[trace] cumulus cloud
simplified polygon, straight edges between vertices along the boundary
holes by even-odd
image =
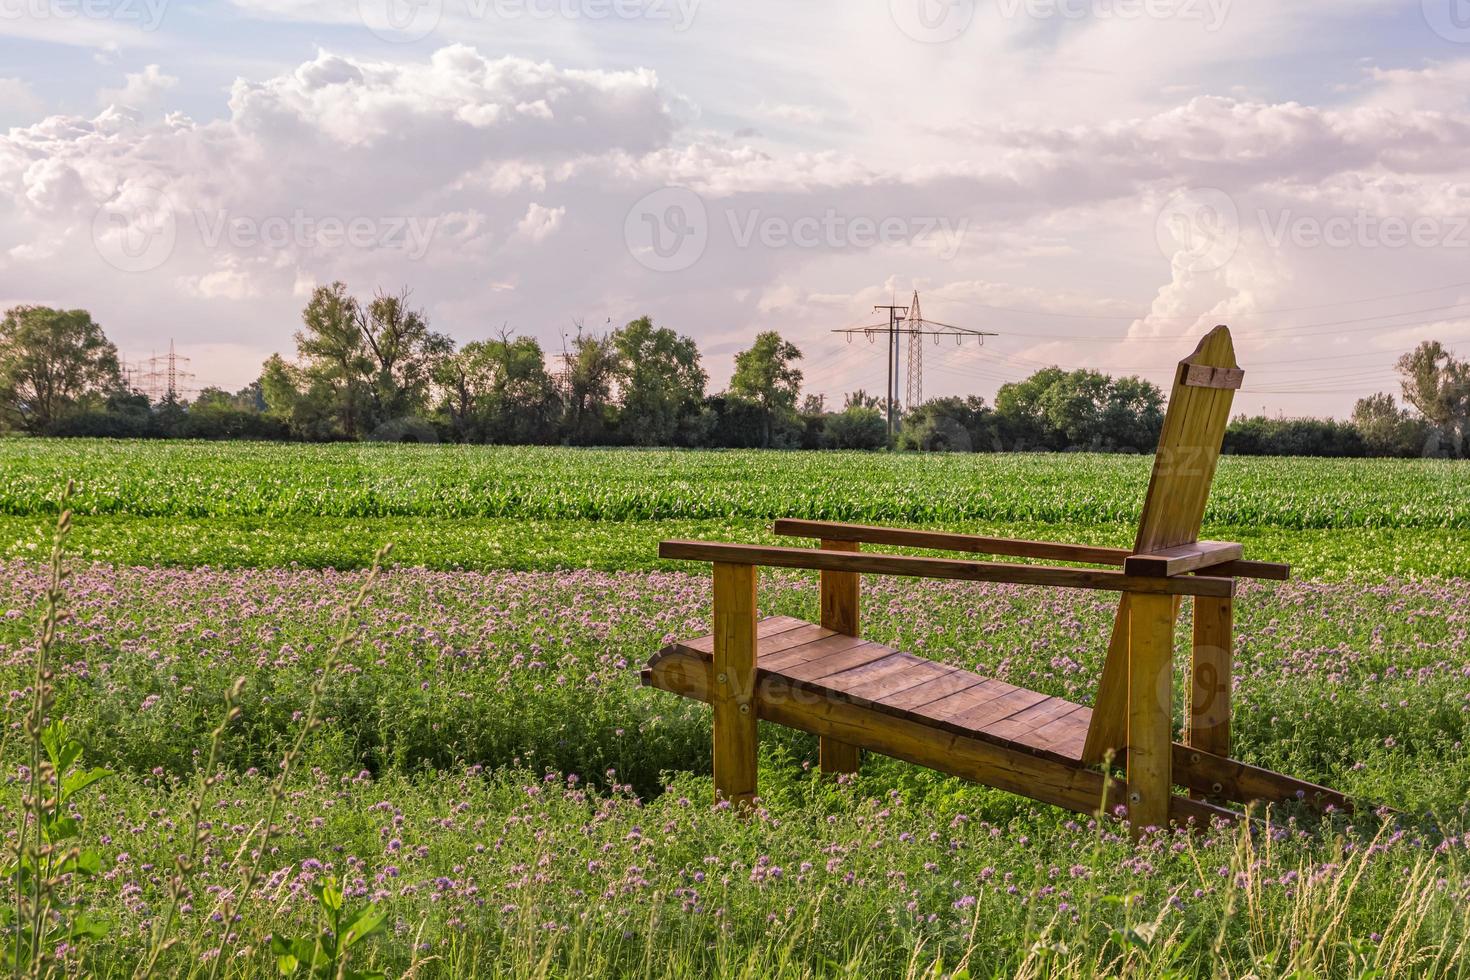
[[[232,384],[255,369],[237,351],[287,349],[303,298],[314,284],[343,278],[358,292],[411,285],[437,326],[467,341],[507,322],[554,347],[571,319],[618,322],[647,312],[701,339],[719,385],[728,352],[773,314],[814,359],[833,342],[829,331],[919,283],[930,315],[1003,332],[968,378],[989,385],[1055,356],[1127,368],[1127,348],[1060,346],[1049,335],[1092,332],[1159,345],[1214,320],[1240,319],[1242,346],[1263,357],[1284,346],[1250,325],[1252,315],[1306,289],[1310,302],[1342,298],[1341,282],[1416,275],[1454,282],[1469,251],[1298,247],[1272,230],[1358,212],[1447,219],[1470,212],[1470,109],[1454,96],[1466,62],[1365,74],[1350,96],[1330,106],[1186,92],[1173,105],[1062,124],[1017,110],[1004,125],[958,125],[925,133],[924,153],[902,145],[878,154],[859,141],[792,146],[705,129],[682,95],[651,69],[580,69],[456,44],[391,60],[323,50],[287,71],[235,80],[218,117],[158,113],[179,91],[156,64],[129,76],[95,117],[57,115],[0,133],[0,278],[35,284],[36,298],[96,306],[109,330],[156,344],[160,309],[234,352]],[[1158,217],[1176,193],[1194,187],[1222,192],[1235,210],[1230,260],[1204,269],[1158,236]],[[705,239],[693,261],[670,272],[652,267],[626,236],[647,220],[675,237],[699,219]],[[813,383],[831,387],[878,384],[857,352],[812,368]],[[771,101],[753,108],[753,116],[796,126],[818,122],[817,103]],[[638,202],[673,187],[700,213],[637,214]]]
[[[124,85],[119,88],[107,88],[99,91],[99,102],[104,106],[118,104],[132,108],[140,108],[152,106],[160,100],[164,94],[178,84],[178,78],[163,73],[158,64],[149,64],[140,72],[126,73]]]

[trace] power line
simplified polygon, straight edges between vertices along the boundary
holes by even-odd
[[[1425,289],[1299,306],[1237,311],[1234,315],[1243,316],[1255,316],[1297,312],[1341,306],[1362,304],[1429,294],[1449,289],[1470,287],[1470,281],[1445,284]],[[1211,310],[1193,314],[1164,315],[1151,313],[1133,314],[1085,314],[1001,306],[976,302],[975,306],[996,311],[1025,315],[1044,316],[1073,319],[1120,320],[1155,319],[1191,321],[1215,315]]]

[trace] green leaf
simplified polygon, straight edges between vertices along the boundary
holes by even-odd
[[[321,905],[332,912],[339,912],[343,905],[343,895],[332,880],[328,880],[312,887]]]
[[[80,823],[74,818],[68,816],[54,818],[44,822],[42,828],[47,841],[53,843],[69,839],[77,835],[80,830]]]
[[[97,782],[113,775],[111,771],[99,767],[88,770],[76,770],[68,774],[63,780],[61,786],[61,795],[63,800]]]
[[[105,937],[111,929],[111,923],[105,919],[82,912],[72,919],[69,930],[70,935],[74,938],[84,938],[94,940],[99,940]]]
[[[376,905],[370,905],[358,911],[343,928],[341,944],[344,950],[356,943],[373,935],[383,929],[388,912]]]

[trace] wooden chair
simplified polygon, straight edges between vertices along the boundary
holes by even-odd
[[[671,644],[655,655],[641,675],[645,684],[712,704],[714,781],[718,793],[733,802],[749,802],[757,792],[757,720],[763,719],[819,735],[822,771],[856,772],[863,748],[1080,812],[1126,813],[1135,835],[1176,822],[1236,821],[1242,814],[1221,804],[1295,800],[1350,810],[1348,801],[1336,791],[1229,759],[1233,598],[1236,578],[1286,579],[1288,566],[1244,560],[1240,544],[1197,540],[1230,409],[1243,377],[1226,327],[1212,330],[1178,366],[1133,550],[800,520],[777,520],[777,534],[819,539],[820,550],[672,540],[660,544],[661,557],[713,562],[713,633]],[[1115,591],[1122,593],[1095,702],[1090,708],[859,639],[859,580],[863,573]],[[820,623],[756,615],[756,566],[820,569]],[[1191,687],[1182,743],[1172,737],[1174,622],[1183,596],[1194,598]],[[861,544],[892,545],[1110,566],[1090,569],[864,553]],[[1106,771],[1114,762],[1127,767],[1120,793]]]

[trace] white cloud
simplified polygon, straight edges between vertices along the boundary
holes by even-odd
[[[565,207],[548,208],[532,201],[525,215],[517,224],[517,233],[522,237],[536,244],[540,244],[553,235],[560,226],[566,213]]]
[[[152,107],[166,93],[178,84],[178,78],[163,73],[158,64],[149,64],[140,72],[126,73],[124,85],[119,88],[104,88],[99,93],[99,101],[103,106],[118,104],[132,108]]]
[[[1028,94],[1021,82],[1030,64],[1088,51],[1086,62],[1122,72],[1125,46],[1110,30],[1063,32],[1054,45],[1008,49],[1016,33],[965,41],[994,55],[996,98],[981,113],[968,107],[979,68],[959,51],[929,50],[934,103],[913,103],[919,55],[901,46],[886,80],[849,74],[851,99],[815,88],[792,102],[770,87],[738,118],[691,106],[660,69],[595,70],[537,58],[493,57],[467,44],[366,55],[322,50],[301,64],[239,78],[221,106],[186,104],[193,116],[158,112],[187,94],[155,65],[128,77],[110,108],[92,118],[58,115],[0,134],[0,279],[31,283],[37,295],[90,306],[125,348],[167,341],[166,324],[185,324],[203,340],[259,354],[234,360],[236,388],[269,350],[287,348],[312,285],[343,278],[357,292],[411,285],[438,328],[469,341],[506,322],[554,348],[573,317],[598,324],[648,313],[702,341],[716,385],[723,383],[731,351],[773,315],[811,356],[813,383],[832,391],[882,385],[860,349],[840,354],[830,332],[919,284],[930,317],[1002,332],[979,359],[952,362],[976,373],[931,385],[993,384],[1044,360],[1141,371],[1169,359],[1171,341],[1219,319],[1238,322],[1242,351],[1262,361],[1300,347],[1303,327],[1333,312],[1259,318],[1255,312],[1462,279],[1466,251],[1296,247],[1265,234],[1282,216],[1320,221],[1356,211],[1447,219],[1470,212],[1470,108],[1455,96],[1470,59],[1408,71],[1367,71],[1330,106],[1258,96],[1232,98],[1190,73],[1173,96],[1148,87],[1147,73],[1107,84],[1050,74]],[[623,239],[630,206],[666,184],[694,190],[707,215],[708,245],[698,263],[668,274],[645,270]],[[1237,205],[1239,246],[1222,268],[1198,272],[1160,252],[1154,238],[1158,211],[1178,188],[1220,188]],[[127,275],[105,264],[91,240],[98,208],[137,204],[163,192],[172,205],[178,241],[159,267]],[[848,234],[857,222],[945,223],[965,230],[954,254],[906,240],[871,247],[821,239],[816,247],[741,245],[737,231],[753,222],[824,222],[830,219]],[[822,142],[784,143],[727,136],[743,122],[774,120],[798,131],[834,118],[818,106],[861,106]],[[834,46],[846,56],[892,37],[863,22],[834,26]],[[1249,11],[1223,28],[1237,43],[1274,18]],[[245,239],[208,231],[237,218],[261,233]],[[717,33],[728,12],[705,7],[694,29]],[[1066,86],[1075,86],[1078,105],[1034,108]],[[1072,337],[1135,338],[1133,347]]]

